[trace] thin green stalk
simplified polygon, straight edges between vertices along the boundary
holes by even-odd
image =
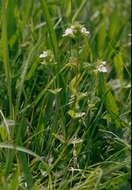
[[[87,5],[85,4],[89,2],[86,0],[84,0],[81,4],[79,8],[77,10],[73,16],[72,21],[73,22],[74,22],[82,10],[82,9]]]
[[[8,2],[7,0],[3,0],[2,3],[2,46],[3,52],[2,50],[3,56],[3,61],[5,73],[7,86],[8,95],[9,103],[9,114],[12,119],[13,116],[13,108],[12,97],[11,80],[11,68],[9,62],[9,55],[8,42],[7,25],[8,25],[7,20],[7,8]]]
[[[33,58],[36,52],[36,51],[40,45],[40,43],[41,39],[39,39],[37,43],[31,50],[31,51],[28,56],[27,60],[24,62],[23,67],[22,73],[20,77],[20,80],[18,92],[16,103],[16,112],[17,114],[19,109],[21,97],[23,91],[25,79],[26,79],[26,75],[29,67],[29,65],[31,62],[31,61]]]
[[[56,33],[55,33],[53,25],[50,17],[49,10],[47,5],[46,0],[40,0],[43,12],[44,12],[45,17],[47,24],[50,37],[52,46],[56,60],[58,60],[58,47]]]

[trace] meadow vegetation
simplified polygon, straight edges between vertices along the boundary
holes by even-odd
[[[15,0],[0,0],[0,190],[130,190],[131,168],[131,157],[130,153],[131,145],[131,91],[131,74],[130,70],[131,66],[131,0]]]

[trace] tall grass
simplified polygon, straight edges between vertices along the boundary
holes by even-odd
[[[131,75],[130,71],[131,65],[131,49],[130,45],[131,39],[131,29],[130,0],[122,1],[124,0],[94,0],[90,1],[82,0],[42,0],[38,1],[3,0],[0,3],[0,190],[16,190],[20,189],[35,190],[43,189],[50,190],[130,190],[131,166],[130,144],[131,138],[131,90]],[[71,34],[67,34],[70,30]]]
[[[1,23],[2,27],[2,48],[3,60],[5,72],[7,87],[8,94],[9,104],[9,114],[12,118],[13,112],[12,97],[11,82],[11,70],[9,62],[9,55],[8,44],[7,29],[7,10],[6,5],[7,7],[7,1],[3,1],[2,4],[3,2],[2,7],[2,25]]]

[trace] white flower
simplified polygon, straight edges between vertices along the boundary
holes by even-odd
[[[100,72],[107,73],[108,72],[106,67],[104,65],[100,65],[98,68],[99,73]]]
[[[78,32],[84,35],[88,36],[90,33],[84,26],[79,24],[74,24],[76,25],[71,25],[70,27],[66,29],[63,35],[63,37],[70,36],[70,37],[74,37],[74,34],[78,33]]]
[[[72,27],[71,28],[67,28],[64,33],[63,36],[64,37],[69,36],[73,36],[74,35],[74,31]]]
[[[90,33],[91,32],[87,31],[88,30],[84,27],[81,28],[81,33],[85,35],[89,35]]]
[[[48,51],[43,51],[42,55],[41,53],[39,57],[41,58],[45,58],[48,57],[49,54]]]
[[[45,64],[48,62],[46,61],[51,62],[52,62],[53,58],[53,54],[52,54],[51,50],[46,50],[48,51],[43,51],[43,53],[41,53],[39,57],[41,60],[40,64],[41,62],[41,64]]]
[[[102,64],[98,66],[98,69],[96,69],[100,72],[105,73],[109,72],[108,71],[106,66],[107,62],[106,61],[102,61]]]

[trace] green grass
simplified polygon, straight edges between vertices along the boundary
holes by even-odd
[[[0,3],[0,190],[92,190],[130,190],[131,168],[131,84],[131,49],[130,45],[131,39],[131,4],[130,0],[109,0],[30,0],[1,0]],[[72,26],[76,27],[72,30],[77,32],[72,36],[64,36],[65,30]],[[107,73],[99,72],[100,64],[105,60]],[[81,33],[82,24],[90,33],[88,36]],[[48,51],[48,56],[42,59],[40,56],[43,51]]]

